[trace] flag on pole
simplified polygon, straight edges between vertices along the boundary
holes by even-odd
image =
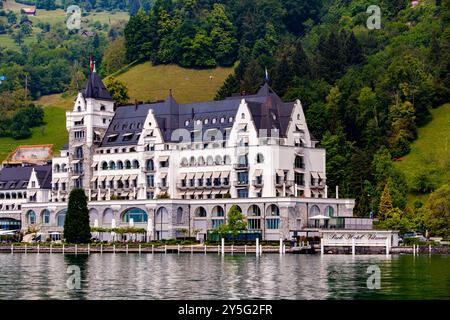
[[[94,72],[93,71],[93,66],[92,55],[90,55],[90,73]]]

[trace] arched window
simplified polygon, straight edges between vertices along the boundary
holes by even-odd
[[[61,172],[60,171],[60,165],[59,164],[55,164],[54,168],[54,172],[57,173]]]
[[[139,169],[140,166],[138,160],[133,160],[133,169]]]
[[[259,163],[263,163],[264,161],[264,157],[262,153],[258,153],[256,157],[256,162]]]
[[[228,122],[231,123],[233,122],[233,117],[229,117]]]
[[[300,120],[300,114],[297,114],[297,120]]]
[[[100,106],[100,111],[105,111],[105,106],[103,105]]]
[[[195,217],[206,217],[207,215],[207,213],[204,207],[198,207],[195,211]]]
[[[149,171],[153,171],[154,169],[154,163],[153,159],[148,159],[146,162],[146,170]]]
[[[304,162],[304,158],[301,156],[296,156],[295,158],[295,162],[294,164],[295,168],[303,168],[305,167]]]
[[[330,206],[327,206],[325,209],[325,215],[329,217],[333,217],[334,215],[334,208]]]
[[[159,207],[156,213],[155,220],[155,225],[157,230],[158,228],[161,232],[163,227],[160,225],[165,224],[168,222],[169,214],[167,208],[163,207]]]
[[[231,164],[231,157],[227,155],[225,155],[224,158],[224,163],[228,165]]]
[[[207,164],[208,166],[213,165],[213,161],[214,163],[213,158],[212,156],[208,156],[207,159]]]
[[[249,207],[248,212],[248,216],[261,216],[261,210],[258,205],[253,205]]]
[[[221,117],[220,119],[220,123],[224,123],[225,121],[225,117]]]
[[[103,214],[103,218],[102,221],[104,225],[107,224],[111,224],[113,219],[114,219],[114,215],[112,210],[111,208],[106,208]]]
[[[177,224],[181,224],[183,220],[183,210],[180,206],[177,210],[177,215],[176,220]]]
[[[269,206],[266,211],[266,215],[269,216],[278,216],[280,215],[279,211],[279,207],[277,205],[273,204]]]
[[[131,208],[126,210],[123,214],[122,219],[125,222],[129,222],[131,218],[132,220],[133,218],[133,222],[138,223],[146,223],[148,220],[148,214],[143,210],[139,208]]]
[[[245,119],[245,113],[241,113],[241,119]]]
[[[118,170],[122,170],[124,166],[122,161],[120,159],[117,163],[117,168]]]
[[[215,217],[224,217],[224,209],[220,206],[215,206],[212,211],[212,216]]]
[[[195,158],[193,155],[190,159],[190,166],[195,166],[196,162]]]
[[[310,216],[320,215],[318,214],[320,214],[320,210],[318,206],[317,205],[313,205],[310,209]]]
[[[57,213],[57,226],[61,227],[65,227],[64,226],[66,215],[66,210],[63,210]]]
[[[29,210],[27,213],[27,220],[28,224],[32,225],[35,224],[36,224],[36,215],[34,211],[33,210]]]
[[[126,160],[125,163],[125,168],[127,169],[131,169],[131,162],[128,160]]]
[[[198,159],[198,165],[201,166],[205,165],[205,161],[203,156],[200,156]]]
[[[91,208],[89,212],[89,221],[91,226],[94,226],[96,221],[97,221],[97,225],[99,221],[98,211],[94,208]]]
[[[114,161],[110,161],[109,164],[109,169],[111,170],[115,170],[116,168],[115,162]]]
[[[102,170],[108,170],[108,166],[107,162],[103,161],[102,164]]]
[[[215,161],[216,165],[221,165],[222,163],[222,157],[219,155],[218,154],[215,158]]]
[[[45,209],[44,209],[41,214],[42,220],[42,224],[46,225],[50,224],[50,214],[49,210]]]

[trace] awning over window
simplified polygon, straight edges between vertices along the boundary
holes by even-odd
[[[221,178],[229,178],[230,172],[231,171],[225,171],[221,173]]]
[[[80,162],[80,159],[76,159],[78,160],[72,160],[71,162],[72,164],[76,164]]]
[[[94,133],[97,135],[101,136],[101,132],[100,132],[96,130],[94,130]]]
[[[28,192],[28,196],[30,197],[34,197],[36,195],[36,191],[32,191],[34,192]]]
[[[324,173],[322,172],[318,172],[318,174],[321,180],[322,178],[324,180],[326,178]]]
[[[246,130],[247,126],[247,124],[245,123],[241,123],[237,125],[237,129],[240,130]]]
[[[202,172],[197,172],[195,175],[195,179],[201,179],[203,177],[204,173]]]
[[[107,176],[99,176],[98,179],[99,182],[101,182],[105,181],[106,177]]]
[[[219,194],[226,194],[230,191],[227,190],[220,190]]]
[[[195,190],[194,195],[199,196],[197,195],[202,195],[203,193],[203,191],[196,191]]]
[[[112,181],[114,178],[114,176],[107,176],[106,180],[108,181]]]
[[[182,180],[186,179],[187,174],[185,173],[181,173],[179,176],[179,180]]]
[[[161,173],[159,176],[160,179],[163,179],[167,177],[167,173]]]
[[[220,177],[221,173],[222,172],[215,172],[212,174],[212,178],[215,179]]]
[[[220,190],[212,190],[211,194],[214,195],[220,194]]]
[[[79,178],[81,176],[73,176],[72,175],[71,180],[75,180]]]
[[[125,192],[120,195],[123,197],[128,197],[130,193],[129,192]]]
[[[97,193],[91,193],[91,198],[95,198],[97,195]]]
[[[134,134],[132,133],[126,133],[121,136],[125,137],[130,136]]]
[[[130,180],[135,180],[138,176],[139,175],[130,175]]]
[[[204,178],[206,179],[211,178],[212,174],[212,172],[207,172],[205,173],[204,174]]]
[[[159,157],[158,161],[161,162],[166,162],[169,158],[169,156],[162,156],[160,157]]]
[[[97,167],[98,162],[94,162],[91,166],[93,169],[96,165]]]
[[[120,181],[122,178],[122,176],[115,176],[114,179],[114,181]]]
[[[111,134],[106,137],[108,138],[113,138],[118,136],[118,134]]]
[[[261,176],[263,171],[261,170],[263,169],[256,169],[254,173],[255,178],[256,177]]]
[[[202,193],[205,195],[208,195],[212,193],[212,190],[206,190]]]
[[[98,177],[93,177],[91,180],[91,182],[93,182],[97,181]]]
[[[60,179],[54,179],[53,182],[54,184],[58,183]]]
[[[124,181],[129,179],[130,177],[130,175],[124,175],[122,179]]]
[[[278,169],[277,168],[276,173],[278,176],[284,176],[284,170]]]
[[[294,168],[294,172],[299,173],[303,173],[304,171],[304,169],[296,168]]]
[[[315,179],[319,179],[319,176],[317,172],[311,171],[311,176]]]
[[[300,144],[301,140],[300,138],[295,138],[294,140],[295,144]]]
[[[194,191],[187,191],[185,195],[188,196],[190,196],[194,194]]]
[[[194,179],[195,175],[195,173],[187,173],[187,178],[188,180],[193,179]]]

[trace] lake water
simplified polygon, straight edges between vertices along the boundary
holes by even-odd
[[[250,255],[227,255],[223,257],[215,254],[144,254],[102,254],[83,255],[39,254],[0,254],[0,299],[450,299],[450,257],[446,255],[419,256],[405,255],[387,257],[383,256],[317,255],[286,255],[268,254],[257,257]],[[380,289],[367,289],[367,279],[371,276],[367,272],[369,266],[380,267]],[[67,280],[71,285],[72,274],[67,272],[68,266],[79,266],[81,278],[80,289],[68,289]]]

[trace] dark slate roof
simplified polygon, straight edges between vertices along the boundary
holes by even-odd
[[[93,98],[103,100],[113,100],[111,96],[105,87],[99,75],[95,72],[91,72],[87,81],[85,87],[83,94],[85,98]]]
[[[44,165],[42,166],[13,167],[9,167],[3,168],[0,172],[0,190],[8,190],[25,189],[30,179],[33,168],[36,172],[37,178],[38,178],[41,189],[51,189],[52,171],[52,165]]]
[[[69,146],[67,142],[66,144],[64,144],[61,150],[68,150],[69,148]]]
[[[149,110],[153,109],[159,127],[166,142],[172,141],[172,133],[177,129],[186,129],[193,132],[196,121],[201,119],[203,132],[209,129],[219,129],[225,137],[225,130],[232,127],[240,103],[243,98],[247,101],[257,129],[267,129],[267,136],[271,135],[271,129],[276,129],[280,131],[280,136],[284,136],[287,128],[294,103],[284,103],[266,83],[255,95],[229,97],[224,100],[199,103],[178,104],[170,94],[166,101],[148,104],[119,106],[102,142],[101,147],[136,145]],[[124,141],[124,137],[129,136],[133,134],[132,140]],[[109,140],[111,136],[117,136],[114,142]],[[211,121],[214,117],[218,120],[214,125]],[[225,118],[225,123],[220,123],[221,117]],[[204,124],[205,117],[209,119],[208,124]],[[229,122],[229,117],[233,117],[233,122]],[[189,121],[187,127],[185,121]]]

